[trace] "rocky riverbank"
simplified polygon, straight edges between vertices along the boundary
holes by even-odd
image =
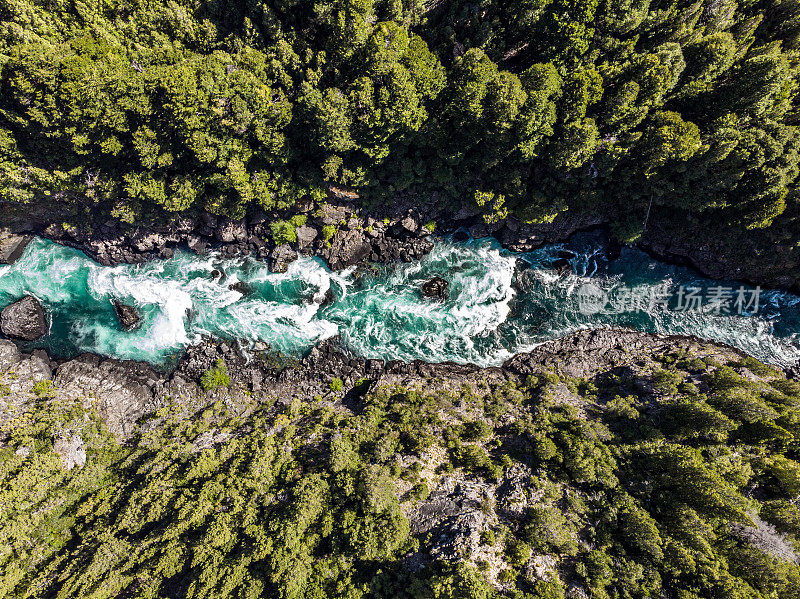
[[[715,357],[728,361],[742,358],[744,354],[734,348],[688,337],[654,335],[624,330],[600,329],[583,331],[542,345],[530,352],[515,356],[499,367],[486,368],[448,363],[385,361],[354,357],[341,348],[335,338],[320,343],[304,358],[297,360],[277,354],[264,345],[244,351],[227,343],[209,340],[202,344],[190,347],[171,373],[158,372],[145,363],[117,360],[86,354],[70,360],[53,360],[42,350],[23,354],[12,341],[0,340],[0,365],[14,408],[0,416],[0,422],[5,422],[35,397],[32,388],[38,382],[50,379],[68,399],[94,402],[108,429],[122,439],[131,435],[142,417],[155,411],[171,398],[190,413],[223,397],[230,403],[244,406],[256,402],[310,401],[321,397],[352,407],[369,390],[384,386],[424,384],[430,389],[443,388],[455,391],[465,385],[471,386],[522,378],[542,368],[548,368],[572,377],[594,376],[598,371],[652,365],[654,355],[676,352]],[[229,382],[224,389],[210,390],[203,387],[203,375],[217,367],[220,362],[224,363]]]
[[[612,215],[596,213],[562,212],[551,223],[524,224],[513,216],[491,225],[485,224],[473,207],[464,204],[457,210],[442,206],[434,200],[425,204],[401,200],[379,210],[367,210],[351,199],[333,195],[323,202],[300,205],[296,214],[304,224],[290,226],[288,235],[275,235],[272,226],[282,216],[257,211],[240,221],[204,213],[195,217],[181,216],[168,223],[146,223],[128,225],[112,219],[91,225],[49,224],[41,216],[37,221],[12,220],[0,234],[0,263],[12,261],[20,255],[33,233],[82,250],[102,264],[139,263],[155,258],[169,258],[178,247],[200,252],[213,248],[228,257],[249,255],[265,261],[273,271],[281,271],[300,254],[321,256],[334,271],[363,262],[411,261],[421,258],[432,248],[430,235],[464,232],[475,238],[494,236],[505,247],[514,251],[529,251],[547,243],[567,241],[574,233],[605,226]],[[775,247],[767,256],[756,242],[730,245],[729,240],[700,237],[692,226],[678,228],[653,218],[638,246],[658,259],[691,266],[708,277],[744,281],[763,286],[800,291],[800,267],[789,248]],[[610,237],[610,255],[618,255],[619,242]]]

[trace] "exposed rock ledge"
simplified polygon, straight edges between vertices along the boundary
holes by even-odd
[[[21,353],[14,343],[0,339],[0,381],[8,387],[10,397],[0,414],[0,426],[34,399],[31,386],[37,381],[51,379],[62,398],[86,402],[94,401],[100,415],[111,432],[123,440],[133,434],[137,423],[144,415],[153,413],[170,397],[191,412],[220,398],[212,391],[204,391],[199,384],[200,376],[222,359],[226,362],[231,379],[230,388],[225,391],[226,401],[252,405],[253,400],[289,402],[292,398],[310,399],[316,396],[332,396],[331,382],[334,377],[343,379],[345,393],[334,398],[350,406],[371,386],[392,384],[415,385],[424,381],[429,389],[443,388],[458,389],[463,384],[477,384],[483,381],[499,382],[533,373],[545,367],[576,377],[585,377],[614,368],[632,368],[654,363],[653,356],[669,351],[684,350],[692,354],[737,360],[743,353],[730,347],[689,337],[653,335],[624,330],[600,329],[592,331],[581,331],[567,337],[543,344],[530,352],[515,356],[500,367],[484,368],[450,363],[432,364],[419,361],[409,362],[372,360],[354,357],[341,350],[335,339],[321,343],[298,362],[276,360],[275,356],[261,352],[249,361],[230,345],[209,341],[190,348],[171,374],[159,373],[146,364],[87,355],[59,363],[52,361],[40,350],[30,354]],[[369,382],[367,388],[357,385],[362,379]]]
[[[82,250],[102,264],[139,263],[155,257],[169,258],[179,246],[200,252],[214,246],[226,256],[250,255],[266,261],[272,270],[281,271],[299,255],[314,255],[325,259],[334,271],[365,261],[378,262],[407,261],[421,258],[433,247],[428,237],[433,228],[439,233],[466,231],[475,238],[494,236],[504,247],[516,251],[527,251],[548,243],[567,241],[574,233],[606,225],[616,219],[614,210],[593,212],[564,211],[548,223],[527,224],[512,216],[498,223],[486,224],[469,203],[454,207],[441,202],[435,192],[426,203],[398,196],[391,204],[368,210],[350,198],[333,195],[318,205],[310,201],[295,208],[308,221],[295,229],[293,239],[275,241],[269,224],[275,221],[290,218],[292,214],[253,212],[246,219],[234,220],[205,213],[177,216],[170,222],[154,222],[129,225],[110,219],[103,222],[89,222],[76,226],[63,224],[64,217],[53,222],[53,214],[15,214],[6,206],[6,225],[15,233],[35,233]],[[699,241],[697,226],[685,223],[676,224],[654,213],[640,247],[659,259],[690,265],[711,278],[747,281],[754,284],[800,291],[800,270],[796,252],[788,244],[766,248],[752,236],[734,253],[728,241],[719,235]],[[5,239],[12,239],[17,257],[31,237],[0,231],[0,264],[3,260]]]

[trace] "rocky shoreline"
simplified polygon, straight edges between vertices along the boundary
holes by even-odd
[[[246,352],[228,343],[209,340],[189,348],[170,373],[158,372],[148,364],[86,354],[67,360],[52,360],[43,349],[25,354],[10,340],[0,340],[0,373],[15,371],[8,389],[13,405],[6,414],[0,414],[0,422],[7,420],[36,398],[30,388],[40,381],[51,380],[62,396],[74,401],[93,402],[109,431],[121,439],[129,438],[144,418],[173,400],[190,414],[222,398],[230,405],[248,406],[254,403],[329,400],[354,409],[362,395],[381,386],[425,384],[430,391],[439,388],[452,390],[486,381],[501,382],[522,378],[543,368],[574,377],[585,377],[602,370],[620,369],[651,361],[654,355],[672,352],[721,356],[728,360],[744,358],[744,353],[732,347],[691,337],[666,336],[621,329],[581,330],[566,337],[545,343],[531,351],[512,357],[501,366],[484,368],[469,364],[387,361],[354,357],[341,347],[335,338],[320,343],[304,358],[296,360],[271,352],[265,346]],[[225,364],[230,381],[224,390],[204,389],[201,380],[203,375],[221,362]],[[798,378],[798,372],[783,371],[788,378]]]
[[[179,216],[173,222],[127,225],[112,219],[98,225],[79,226],[13,221],[5,232],[0,229],[0,265],[18,258],[33,233],[83,251],[103,265],[134,264],[157,258],[170,258],[179,247],[200,253],[214,248],[226,257],[250,256],[266,261],[271,270],[281,272],[300,255],[314,255],[324,259],[333,271],[366,262],[407,262],[422,258],[432,247],[431,234],[467,233],[475,239],[493,235],[504,247],[514,251],[529,251],[548,243],[564,242],[576,233],[606,227],[609,215],[566,212],[558,215],[551,223],[523,224],[513,216],[488,226],[472,207],[464,204],[456,211],[444,209],[434,201],[421,205],[413,201],[397,201],[390,207],[370,212],[348,198],[332,196],[323,203],[299,206],[299,214],[306,222],[294,228],[289,240],[274,240],[270,224],[280,219],[278,215],[258,211],[239,221],[203,213],[196,217]],[[706,239],[699,243],[691,230],[677,231],[653,221],[637,246],[658,260],[688,266],[711,278],[743,281],[751,284],[800,292],[800,278],[797,274],[797,265],[777,263],[774,268],[765,268],[763,260],[745,264],[731,255],[725,244]],[[617,255],[620,244],[610,235],[610,254]],[[782,255],[776,248],[775,259]]]

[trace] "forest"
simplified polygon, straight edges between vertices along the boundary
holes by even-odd
[[[0,5],[0,204],[67,207],[78,219],[110,214],[124,223],[204,210],[237,218],[258,207],[288,218],[299,201],[323,197],[332,186],[354,190],[368,206],[384,204],[399,196],[474,203],[489,224],[513,214],[525,223],[545,223],[566,211],[607,213],[620,240],[637,240],[650,211],[683,224],[723,226],[726,234],[789,242],[800,217],[796,185],[798,174],[797,80],[800,3],[796,0],[343,0],[328,1],[108,0],[93,2],[1,0]]]
[[[407,386],[361,381],[351,388],[333,377],[329,391],[309,401],[263,398],[233,410],[224,359],[201,377],[207,405],[196,412],[176,397],[140,422],[133,437],[123,444],[107,431],[91,403],[67,399],[48,379],[32,385],[33,402],[0,426],[0,597],[215,597],[459,599],[669,598],[676,599],[792,599],[800,596],[800,508],[796,505],[800,487],[800,383],[757,361],[675,349],[655,356],[646,368],[614,367],[578,379],[540,366],[504,381],[486,374],[446,390],[434,380],[419,379]],[[439,512],[437,526],[425,528],[425,515],[441,509],[443,493],[471,515],[456,526]],[[64,468],[63,435],[80,435],[85,445],[85,463]]]

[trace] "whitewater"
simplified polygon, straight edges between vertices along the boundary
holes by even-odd
[[[321,259],[306,257],[291,263],[285,273],[271,273],[263,262],[248,258],[224,259],[212,252],[202,255],[177,250],[173,258],[137,265],[101,266],[79,251],[41,239],[34,240],[15,264],[0,267],[0,308],[30,293],[41,301],[50,315],[50,334],[29,347],[46,347],[54,356],[67,357],[86,352],[165,365],[172,363],[187,346],[209,336],[238,342],[246,349],[261,341],[283,353],[300,356],[321,340],[336,336],[353,354],[369,358],[499,365],[511,356],[580,329],[619,326],[647,332],[695,336],[732,345],[764,361],[781,366],[792,366],[800,360],[800,297],[784,291],[760,290],[758,306],[746,312],[725,313],[707,306],[691,311],[680,311],[674,302],[619,311],[611,304],[588,311],[580,294],[588,288],[612,299],[622,291],[644,295],[654,291],[674,297],[683,286],[707,293],[722,285],[757,292],[751,287],[704,278],[690,269],[661,263],[635,249],[625,248],[618,260],[608,261],[597,235],[577,235],[567,244],[549,245],[529,253],[512,253],[490,239],[456,242],[439,239],[425,259],[407,264],[375,265],[333,273]],[[137,307],[142,324],[133,331],[123,330],[114,313],[114,300]],[[449,281],[447,300],[422,297],[420,286],[435,275]],[[551,265],[569,249],[569,272],[558,274]]]

